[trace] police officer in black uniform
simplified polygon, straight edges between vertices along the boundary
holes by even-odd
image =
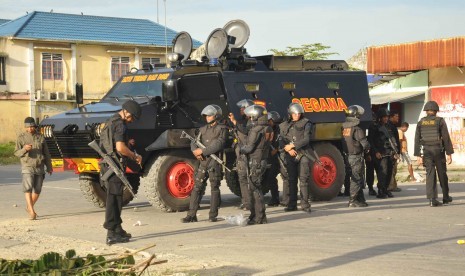
[[[297,211],[297,186],[298,180],[300,180],[301,204],[302,210],[306,212],[311,212],[311,206],[309,201],[310,195],[309,187],[310,181],[310,160],[307,152],[310,147],[311,125],[310,121],[303,116],[304,110],[301,104],[297,103],[291,103],[288,108],[289,120],[286,121],[280,124],[280,148],[286,152],[285,158],[286,162],[286,167],[289,179],[289,202],[284,211]]]
[[[371,150],[374,151],[374,166],[377,174],[378,184],[378,193],[377,198],[384,199],[388,197],[393,197],[392,193],[386,189],[389,186],[392,174],[393,163],[396,157],[396,151],[400,153],[400,146],[398,132],[396,128],[390,124],[388,124],[389,115],[389,111],[383,108],[378,111],[378,122],[376,126],[369,129],[369,133],[368,136]]]
[[[142,161],[142,157],[129,149],[128,144],[128,137],[126,131],[126,124],[131,123],[140,118],[141,114],[141,109],[138,103],[132,100],[128,100],[122,106],[122,110],[115,114],[105,122],[105,126],[102,130],[100,138],[100,146],[104,152],[111,156],[119,164],[122,171],[124,172],[128,159],[132,160],[140,165]],[[126,242],[131,238],[131,234],[127,233],[121,226],[122,222],[121,215],[123,200],[122,196],[124,184],[114,173],[105,184],[107,188],[107,192],[104,227],[107,231],[107,244]],[[101,176],[109,169],[107,163],[100,163]]]
[[[342,134],[343,138],[342,140],[343,150],[349,165],[350,181],[350,188],[349,207],[367,207],[368,205],[366,202],[363,191],[364,186],[364,156],[369,153],[370,146],[365,135],[365,131],[359,127],[360,118],[364,113],[364,108],[356,104],[348,107],[346,114],[346,120],[342,125]]]
[[[197,222],[197,218],[196,214],[200,203],[201,195],[205,189],[207,179],[209,179],[211,187],[211,193],[209,219],[210,222],[217,222],[218,210],[220,202],[220,192],[219,188],[222,177],[222,166],[208,155],[221,153],[224,147],[227,136],[227,126],[218,123],[222,115],[222,111],[220,107],[216,105],[208,105],[203,109],[201,113],[205,118],[207,124],[199,129],[199,136],[200,142],[207,148],[201,149],[195,143],[191,143],[191,149],[194,155],[200,162],[199,166],[195,174],[195,179],[194,188],[191,193],[189,210],[187,216],[181,219],[182,223]]]
[[[236,104],[240,109],[241,118],[236,119],[232,113],[229,113],[229,118],[232,124],[234,134],[237,140],[234,146],[235,151],[236,155],[236,165],[238,177],[241,193],[241,204],[238,209],[246,210],[250,209],[248,205],[249,201],[248,194],[248,182],[246,172],[246,164],[239,152],[240,144],[246,141],[248,132],[251,126],[247,117],[244,112],[245,108],[255,104],[251,99],[243,99]]]
[[[240,146],[240,154],[244,155],[248,166],[246,171],[248,175],[249,201],[251,215],[250,213],[248,224],[263,224],[267,223],[267,217],[266,219],[264,198],[261,185],[263,176],[267,167],[267,161],[270,149],[270,143],[272,139],[273,133],[271,128],[268,124],[268,118],[266,109],[262,106],[258,105],[253,105],[248,107],[243,112],[250,118],[252,126],[248,133],[246,142]]]
[[[430,201],[430,206],[434,207],[442,205],[437,199],[438,196],[436,174],[436,170],[439,179],[443,194],[443,204],[449,204],[453,200],[449,193],[447,170],[446,162],[450,165],[452,162],[453,146],[449,135],[447,125],[443,118],[435,116],[440,109],[436,101],[428,101],[425,105],[423,110],[428,114],[418,122],[415,135],[414,155],[418,157],[418,162],[423,164],[426,169],[426,189],[427,197]]]
[[[374,186],[374,182],[375,162],[374,163],[375,158],[374,151],[370,151],[370,154],[366,156],[365,160],[366,170],[366,182],[369,189],[368,195],[372,196],[377,196],[377,194],[373,187]],[[378,128],[377,127],[377,117],[375,112],[372,112],[372,123],[369,125],[368,130],[368,136],[370,133],[374,133],[374,129]],[[369,135],[367,138],[369,142],[370,140]]]
[[[270,153],[268,159],[268,165],[269,167],[266,171],[263,180],[264,185],[268,185],[270,187],[271,199],[267,206],[275,207],[280,205],[279,193],[277,175],[281,172],[281,177],[283,181],[283,198],[287,203],[289,185],[283,156],[280,155],[282,154],[279,150],[279,144],[278,140],[279,130],[279,123],[281,123],[281,117],[278,112],[274,111],[270,111],[268,114],[268,122],[273,131],[273,138],[270,145]]]

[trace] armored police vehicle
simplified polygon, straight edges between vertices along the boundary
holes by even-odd
[[[135,191],[142,185],[150,204],[165,211],[180,211],[188,209],[190,193],[194,184],[194,171],[198,163],[189,149],[189,140],[180,138],[183,131],[195,136],[195,129],[204,123],[200,112],[206,105],[215,104],[222,108],[224,117],[231,111],[238,119],[241,113],[235,103],[243,99],[250,99],[272,111],[278,111],[282,118],[287,118],[287,107],[292,102],[301,103],[305,111],[305,116],[313,122],[312,144],[324,167],[314,163],[308,168],[311,172],[311,192],[314,197],[321,200],[330,200],[338,194],[344,181],[345,171],[341,148],[341,125],[345,118],[345,111],[349,105],[358,104],[370,111],[370,104],[366,74],[362,71],[349,71],[345,61],[316,61],[304,60],[302,56],[261,56],[251,57],[244,48],[249,36],[249,29],[246,23],[240,20],[234,20],[212,32],[204,45],[191,54],[193,44],[190,35],[185,32],[179,33],[173,41],[173,52],[166,57],[170,63],[169,67],[141,70],[123,76],[99,102],[90,103],[64,113],[43,120],[40,126],[53,158],[64,160],[66,166],[74,169],[79,175],[80,187],[87,199],[100,207],[104,206],[106,197],[105,188],[99,180],[98,154],[87,145],[90,141],[98,139],[105,120],[120,110],[125,100],[132,99],[141,104],[142,114],[140,120],[127,126],[129,137],[136,140],[135,149],[143,158],[142,168],[134,164],[128,166],[129,180]],[[236,171],[231,172],[225,171],[227,184],[233,193],[241,195]],[[228,167],[233,169],[235,161],[234,151],[227,149],[223,157]],[[367,126],[371,120],[371,113],[367,112],[361,118],[362,126]],[[82,87],[76,91],[78,103],[82,103]],[[125,192],[123,200],[127,203],[133,199],[129,192]]]

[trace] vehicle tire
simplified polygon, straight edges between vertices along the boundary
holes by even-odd
[[[310,166],[311,177],[310,178],[310,191],[314,200],[320,200],[324,201],[332,199],[338,195],[344,182],[345,174],[345,167],[342,154],[336,146],[330,143],[319,143],[314,145],[314,148],[327,171],[323,170],[317,163],[312,163]]]
[[[100,184],[99,178],[99,174],[85,173],[80,173],[79,178],[80,188],[86,199],[90,202],[95,206],[100,208],[104,208],[106,204],[106,188]],[[134,193],[138,194],[137,193],[138,188],[140,184],[139,183],[140,176],[132,174],[128,174],[127,177],[133,188]],[[123,206],[127,205],[127,204],[133,200],[132,194],[125,187],[123,193]]]
[[[189,206],[190,195],[194,187],[194,176],[195,170],[198,166],[198,161],[194,158],[192,154],[187,148],[183,150],[171,150],[154,156],[146,164],[144,175],[140,180],[145,192],[147,198],[154,207],[167,212],[183,211],[188,210]]]

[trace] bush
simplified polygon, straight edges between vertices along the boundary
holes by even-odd
[[[16,142],[7,142],[9,143],[0,144],[0,165],[15,164],[19,163],[19,157],[18,159],[15,155],[14,157],[15,143]]]

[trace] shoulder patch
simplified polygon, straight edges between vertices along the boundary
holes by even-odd
[[[352,128],[343,128],[343,129],[342,133],[344,137],[350,137],[351,129]]]

